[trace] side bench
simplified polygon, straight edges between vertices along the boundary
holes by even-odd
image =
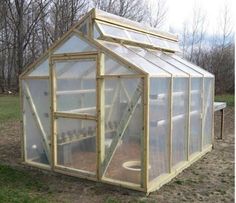
[[[220,138],[218,139],[223,139],[224,135],[224,110],[226,107],[226,102],[214,102],[214,112],[220,111],[221,113],[221,129]]]

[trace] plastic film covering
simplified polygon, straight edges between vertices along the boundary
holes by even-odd
[[[136,74],[138,73],[133,70],[122,65],[115,60],[114,60],[106,55],[105,56],[105,75],[123,75]]]
[[[93,29],[93,38],[95,39],[99,39],[97,38],[101,37],[101,34],[99,30],[98,31],[98,27],[94,22]]]
[[[174,78],[173,81],[173,99],[172,126],[173,124],[172,133],[172,165],[174,166],[179,163],[179,162],[184,161],[187,159],[187,139],[188,111],[188,80],[190,79],[180,78]]]
[[[170,56],[176,60],[189,67],[201,74],[205,76],[203,77],[208,77],[213,78],[214,76],[209,72],[208,72],[202,68],[182,58],[175,54],[169,54],[169,56]]]
[[[63,118],[56,118],[57,134],[57,145],[56,149],[57,155],[57,165],[67,167],[73,170],[74,169],[80,170],[86,172],[96,173],[96,123],[95,121],[75,119]]]
[[[121,45],[116,43],[112,43],[104,41],[99,40],[100,43],[104,46],[117,54],[131,63],[138,67],[143,71],[152,75],[159,76],[169,76],[171,75],[161,69],[157,66],[149,62],[145,59],[135,53],[127,48]]]
[[[36,66],[33,71],[28,75],[31,76],[49,76],[49,63],[48,58],[42,61],[42,62],[37,65]]]
[[[99,27],[104,33],[104,35],[114,36],[121,39],[125,39],[128,40],[129,38],[125,30],[125,29],[120,28],[115,26],[110,25],[98,22],[97,23]]]
[[[79,59],[78,60],[74,60],[58,62],[55,63],[56,79],[56,98],[57,100],[56,111],[71,113],[87,114],[96,115],[96,59]]]
[[[159,52],[159,57],[163,60],[164,60],[170,64],[176,67],[177,68],[178,68],[186,73],[190,74],[192,78],[193,77],[202,77],[202,74],[199,73],[190,67],[189,67],[186,65],[182,63],[181,63],[173,58],[171,57],[170,56],[170,55],[163,53]]]
[[[209,78],[204,78],[204,108],[203,117],[204,115],[203,122],[204,127],[203,142],[203,147],[207,145],[212,144],[212,134],[213,120],[212,122],[213,114],[213,94],[213,84],[214,80]]]
[[[89,29],[89,21],[87,18],[77,29],[84,35],[88,35]]]
[[[105,162],[109,161],[109,164],[104,166],[105,172],[105,177],[118,180],[140,184],[141,172],[141,138],[143,135],[143,105],[141,101],[142,96],[143,92],[143,80],[136,78],[138,79],[105,79],[105,88],[110,88],[114,89],[110,92],[105,92],[105,105],[109,107],[105,109]]]
[[[180,49],[178,43],[179,42],[175,42],[173,41],[167,40],[157,37],[150,35],[149,34],[149,38],[150,38],[152,43],[155,47],[159,47],[164,49],[168,49],[176,51],[178,51],[179,53]]]
[[[170,78],[150,78],[149,110],[149,122],[150,120],[149,129],[150,136],[149,139],[149,181],[153,180],[161,174],[168,173],[169,155],[168,143],[170,132],[170,110],[169,112],[170,106]]]
[[[174,66],[166,62],[158,57],[157,55],[160,55],[161,52],[156,50],[147,50],[139,47],[131,46],[125,46],[130,49],[147,60],[161,68],[167,72],[172,74],[174,76],[188,77],[188,74],[185,73]]]
[[[191,81],[191,97],[190,116],[190,141],[189,151],[190,155],[196,152],[202,151],[201,150],[201,145],[202,127],[202,121],[201,117],[202,107],[202,99],[201,95],[202,91],[202,82],[203,78],[192,78]]]
[[[65,53],[81,52],[96,51],[96,48],[94,47],[90,44],[76,35],[72,35],[54,51],[54,54]]]
[[[23,104],[24,132],[25,140],[26,160],[29,161],[45,164],[49,164],[47,155],[46,150],[47,149],[44,143],[49,144],[51,138],[50,127],[50,99],[49,84],[48,80],[24,80],[22,82]],[[38,119],[37,121],[36,116]]]
[[[128,33],[132,41],[136,41],[141,43],[150,44],[151,44],[151,43],[146,34],[138,32],[133,31],[131,30],[127,30]]]

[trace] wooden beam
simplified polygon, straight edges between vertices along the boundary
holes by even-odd
[[[146,191],[148,190],[149,184],[149,140],[150,135],[149,132],[149,104],[150,84],[150,79],[148,76],[143,79],[143,93],[142,97],[143,107],[143,122],[144,120],[143,127],[143,133],[141,139],[141,145],[142,150],[141,157],[141,187]]]
[[[24,76],[20,79],[25,80],[49,80],[49,76]]]
[[[57,60],[61,58],[63,59],[66,58],[64,59],[69,59],[74,57],[76,59],[84,58],[86,59],[91,57],[92,58],[97,57],[98,53],[97,51],[89,51],[85,52],[80,52],[64,53],[60,53],[52,54],[51,57],[52,60]]]
[[[114,79],[125,78],[129,79],[130,78],[143,78],[146,76],[142,74],[129,74],[127,75],[103,75],[99,76],[99,78],[110,79]]]
[[[100,76],[104,74],[105,70],[105,56],[103,52],[99,52],[97,63],[97,71],[96,75],[97,79],[97,113],[98,119],[97,126],[98,130],[97,143],[97,179],[100,180],[101,180],[102,176],[102,163],[104,162],[105,154],[105,83],[104,79],[100,77]]]
[[[79,114],[73,114],[64,112],[60,112],[58,111],[53,113],[55,119],[56,118],[60,117],[74,119],[91,120],[95,120],[96,122],[97,118],[98,117],[90,115],[86,114],[83,115]]]

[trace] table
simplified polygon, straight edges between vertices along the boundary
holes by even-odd
[[[219,111],[221,112],[221,128],[220,139],[223,139],[224,133],[224,110],[226,107],[226,102],[214,102],[214,112]]]

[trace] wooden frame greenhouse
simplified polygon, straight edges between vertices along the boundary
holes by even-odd
[[[212,149],[213,139],[213,122],[214,76],[205,70],[187,61],[179,56],[178,36],[158,31],[155,29],[93,8],[69,31],[58,41],[38,60],[27,68],[20,76],[22,120],[22,154],[24,163],[40,168],[51,170],[56,172],[129,188],[149,193],[159,188],[173,178],[184,169]]]

